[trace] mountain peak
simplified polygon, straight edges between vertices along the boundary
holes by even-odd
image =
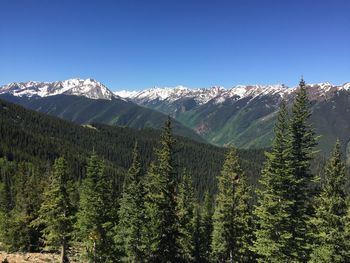
[[[49,82],[40,82],[36,81],[20,82],[16,82],[0,87],[0,94],[9,93],[15,96],[26,97],[31,97],[35,96],[44,97],[62,94],[69,95],[83,96],[92,99],[103,99],[110,100],[117,96],[105,86],[99,82],[91,78],[85,79],[77,78],[67,79],[68,80]]]
[[[289,89],[283,84],[277,84],[275,85],[268,85],[264,86],[260,85],[236,85],[230,89],[226,89],[221,86],[215,86],[207,88],[191,89],[183,86],[167,87],[159,88],[161,87],[156,87],[146,90],[135,92],[117,91],[115,94],[122,97],[130,99],[141,104],[148,101],[164,101],[170,103],[178,100],[187,99],[193,99],[199,106],[206,103],[213,99],[218,103],[225,101],[227,98],[236,97],[242,98],[249,96],[254,96],[280,93],[281,94],[290,93]]]
[[[140,91],[134,91],[130,92],[126,91],[118,91],[114,93],[121,97],[126,98],[142,105],[152,104],[156,105],[161,102],[170,104],[177,102],[192,100],[194,101],[196,105],[202,105],[211,101],[216,104],[221,104],[228,100],[237,100],[247,98],[249,98],[250,101],[257,97],[267,96],[271,96],[283,98],[290,95],[296,91],[298,87],[289,87],[284,84],[261,85],[255,84],[257,85],[236,85],[229,89],[219,86],[215,86],[207,88],[191,89],[183,86],[167,87],[156,87]],[[328,82],[322,82],[324,83],[308,84],[310,97],[313,99],[322,99],[332,92],[338,90],[350,90],[350,83],[346,83],[340,86],[335,86]]]

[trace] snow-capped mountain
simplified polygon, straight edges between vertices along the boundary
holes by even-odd
[[[273,128],[282,97],[286,100],[290,107],[298,87],[288,87],[282,84],[270,85],[238,85],[228,89],[218,86],[207,88],[192,89],[182,86],[161,88],[157,87],[141,91],[118,91],[114,93],[99,82],[92,79],[70,79],[70,80],[51,82],[35,82],[13,83],[0,87],[0,98],[20,104],[26,107],[82,123],[99,122],[115,125],[129,125],[137,128],[148,127],[151,122],[153,127],[162,127],[162,117],[169,115],[175,118],[179,127],[184,131],[183,135],[199,136],[208,142],[219,145],[233,144],[239,147],[269,147],[273,136]],[[321,149],[330,150],[336,138],[340,138],[349,148],[345,151],[350,152],[350,89],[350,82],[338,86],[326,83],[307,84],[307,92],[311,101],[312,121],[318,134],[322,135],[319,144]],[[104,101],[86,100],[77,96],[82,96],[93,99],[104,99]],[[51,97],[58,94],[75,95],[71,96]],[[9,94],[19,97],[7,96]],[[123,100],[111,98],[123,98]]]
[[[170,88],[156,88],[135,92],[116,92],[116,94],[143,106],[163,112],[170,115],[195,131],[211,143],[222,145],[233,144],[239,147],[268,147],[273,137],[273,127],[282,97],[291,105],[298,87],[288,87],[282,84],[275,85],[238,85],[231,88],[215,87],[199,89],[191,89],[181,86]],[[350,135],[346,132],[342,132],[350,129],[350,82],[339,86],[326,83],[307,84],[307,92],[312,104],[312,120],[318,133],[323,135],[319,145],[323,149],[331,149],[333,141],[337,137],[350,144]],[[333,126],[342,127],[333,130]]]
[[[197,106],[211,102],[219,104],[231,99],[237,100],[249,97],[251,99],[258,97],[270,95],[277,95],[283,97],[293,94],[296,88],[290,88],[282,84],[272,85],[238,85],[228,89],[218,86],[207,88],[192,89],[183,86],[169,87],[157,87],[140,91],[130,91],[124,90],[113,92],[101,83],[91,78],[87,79],[74,78],[62,81],[48,82],[31,81],[25,82],[15,82],[0,87],[0,94],[4,94],[8,93],[20,97],[31,97],[35,96],[44,97],[56,95],[60,94],[82,96],[92,99],[103,99],[110,100],[113,98],[124,98],[143,105],[153,103],[173,103],[185,100],[193,100]],[[338,90],[350,90],[350,82],[340,86],[336,86],[327,82],[308,85],[311,98],[316,99],[321,99],[328,96],[328,94]]]
[[[225,90],[223,87],[214,87],[207,89],[206,88],[200,89],[191,89],[180,85],[175,87],[167,87],[161,88],[157,87],[150,89],[137,92],[138,91],[125,92],[127,91],[119,91],[115,92],[116,95],[133,100],[139,103],[155,100],[173,102],[180,99],[188,98],[192,98],[199,104],[203,104],[216,97],[221,95]]]
[[[29,81],[27,82],[16,82],[0,87],[0,94],[8,93],[15,96],[24,97],[31,97],[35,96],[44,97],[62,94],[69,95],[83,96],[92,99],[101,99],[110,100],[117,96],[105,86],[99,82],[93,79],[82,79],[76,78],[62,81],[48,82]]]
[[[202,105],[211,102],[219,104],[231,99],[236,100],[247,98],[253,99],[257,97],[268,96],[278,96],[281,98],[287,97],[291,95],[296,91],[297,87],[288,87],[282,84],[278,84],[276,85],[238,85],[228,89],[217,86],[209,88],[192,89],[182,86],[158,88],[158,87],[153,88],[141,91],[119,91],[115,92],[116,95],[126,99],[128,99],[142,105],[163,103],[172,104],[181,100],[187,99],[185,100],[191,99],[195,101],[197,105]],[[318,100],[327,97],[329,94],[339,90],[350,90],[350,82],[340,86],[336,86],[327,82],[325,83],[312,84],[308,85],[310,97]]]

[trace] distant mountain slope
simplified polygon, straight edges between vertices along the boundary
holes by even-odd
[[[350,91],[343,90],[335,92],[334,96],[321,101],[313,101],[312,109],[313,109],[312,121],[315,127],[316,131],[321,137],[319,141],[320,149],[325,151],[332,148],[336,139],[340,139],[342,143],[343,148],[343,152],[345,152],[347,158],[347,162],[350,166]]]
[[[175,118],[175,133],[201,141],[205,140],[216,145],[224,145],[233,144],[242,148],[264,148],[270,146],[273,135],[273,128],[277,111],[282,98],[285,98],[290,106],[297,88],[289,88],[282,84],[272,85],[241,85],[228,89],[217,87],[198,89],[191,89],[181,86],[170,88],[156,88],[134,92],[126,91],[112,92],[102,84],[92,79],[82,80],[80,78],[49,83],[45,82],[35,82],[13,83],[0,87],[0,97],[32,109],[47,113],[79,123],[99,122],[111,125],[119,125],[137,128],[151,127],[160,128],[168,114]],[[344,144],[344,152],[349,152],[348,156],[350,162],[350,140],[348,128],[350,121],[347,99],[350,93],[350,83],[338,86],[328,83],[308,84],[308,93],[312,103],[313,114],[312,119],[316,130],[321,136],[318,147],[328,153],[336,138],[340,138]],[[334,121],[337,126],[336,130],[330,127]]]
[[[1,94],[0,98],[23,106],[27,108],[42,112],[81,124],[96,123],[100,123],[118,126],[126,126],[139,129],[146,127],[160,129],[168,116],[164,114],[154,110],[139,106],[133,102],[129,102],[116,98],[111,98],[110,100],[98,99],[90,99],[83,96],[56,95],[44,97],[13,96],[12,94]],[[174,133],[194,139],[198,141],[204,141],[199,135],[189,128],[174,120]]]
[[[160,130],[147,129],[137,130],[129,128],[114,127],[100,124],[85,126],[78,125],[61,119],[27,109],[0,99],[0,157],[6,156],[10,159],[40,162],[46,165],[47,160],[52,161],[59,156],[66,156],[77,176],[84,176],[84,167],[86,159],[93,149],[107,162],[108,172],[113,173],[120,179],[131,164],[131,154],[134,143],[137,139],[141,154],[143,164],[148,165],[153,157],[154,148],[158,145]],[[184,137],[176,136],[175,153],[176,169],[187,169],[193,176],[196,188],[202,192],[207,188],[214,192],[216,182],[215,177],[219,174],[226,149],[207,144],[197,142]],[[253,180],[257,178],[263,161],[263,151],[253,150],[240,150],[239,154],[242,159],[242,164],[245,171]]]
[[[297,88],[289,88],[283,85],[277,85],[263,86],[255,85],[253,86],[237,86],[227,90],[222,88],[215,87],[207,89],[192,90],[184,87],[166,88],[158,88],[132,93],[116,93],[141,105],[170,114],[186,126],[190,127],[203,137],[214,144],[223,145],[231,143],[239,147],[247,148],[262,147],[268,147],[273,137],[273,127],[280,102],[283,97],[291,105]],[[327,152],[331,149],[336,138],[340,138],[345,145],[350,145],[350,112],[350,102],[348,98],[350,94],[350,83],[338,86],[328,83],[308,84],[308,93],[311,100],[313,113],[312,120],[317,133],[321,135],[318,148]],[[344,152],[350,152],[350,146],[346,149],[344,145]]]

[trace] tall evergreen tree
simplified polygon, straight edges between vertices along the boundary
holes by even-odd
[[[178,196],[177,208],[177,212],[179,223],[179,231],[178,244],[182,260],[185,262],[192,262],[194,259],[194,240],[194,236],[195,224],[194,220],[195,206],[195,202],[194,189],[192,184],[192,180],[188,173],[185,171],[182,177],[182,181],[179,185]]]
[[[310,171],[310,162],[312,158],[317,139],[310,123],[310,118],[311,114],[310,107],[310,102],[307,95],[306,85],[304,80],[300,80],[299,89],[296,95],[292,110],[292,117],[288,128],[289,134],[289,138],[287,144],[287,164],[288,172],[292,179],[289,185],[290,187],[289,195],[287,198],[293,202],[291,214],[289,220],[292,236],[289,245],[289,254],[296,261],[304,262],[308,260],[310,251],[310,242],[308,238],[308,222],[313,213],[312,201],[314,196],[314,188],[313,184],[315,177]]]
[[[59,247],[61,247],[61,263],[69,262],[67,253],[69,248],[69,243],[72,232],[73,221],[72,210],[72,206],[69,198],[68,185],[69,180],[67,166],[65,159],[63,157],[56,159],[51,176],[50,184],[44,193],[44,197],[39,212],[39,216],[33,223],[38,226],[44,225],[42,231],[46,248],[50,251],[55,250]]]
[[[113,241],[112,232],[114,225],[114,221],[111,214],[113,210],[111,196],[112,196],[111,183],[108,177],[105,175],[103,162],[98,159],[94,151],[87,163],[87,173],[82,185],[76,227],[78,240],[84,244],[86,249],[86,256],[89,262],[114,262],[116,255],[114,250],[115,246]]]
[[[203,208],[201,211],[201,216],[200,245],[200,250],[201,258],[202,262],[210,262],[211,250],[212,235],[213,229],[213,224],[212,220],[213,214],[213,202],[208,192],[206,192],[204,198]]]
[[[203,234],[201,226],[202,220],[202,216],[199,203],[196,203],[194,208],[193,223],[193,262],[206,262],[204,259],[202,251],[202,243],[201,245]]]
[[[204,201],[195,205],[193,222],[194,226],[194,262],[203,263],[207,262],[211,262],[211,246],[213,226],[212,222],[213,210],[213,204],[210,196],[207,190],[204,195]]]
[[[149,252],[150,262],[176,262],[179,258],[179,252],[176,240],[178,237],[178,221],[176,211],[176,175],[174,167],[173,152],[174,140],[172,134],[170,117],[166,122],[161,137],[159,149],[156,150],[156,161],[151,165],[147,174],[147,181],[146,185],[147,195],[145,200],[147,225],[147,248]]]
[[[12,196],[12,192],[10,178],[10,173],[13,172],[11,168],[10,162],[8,162],[6,158],[1,158],[0,161],[0,243],[4,245],[9,238],[8,235],[8,227],[10,219],[10,212],[13,207]],[[1,248],[4,249],[5,247]]]
[[[311,262],[319,263],[334,262],[350,262],[350,238],[349,234],[346,230],[346,226],[350,222],[348,214],[349,205],[348,204],[348,197],[345,190],[345,166],[341,158],[340,144],[338,140],[334,150],[325,168],[325,177],[321,192],[316,201],[316,210],[314,218],[312,218],[311,223],[314,230],[313,232],[315,241],[311,256]]]
[[[5,242],[9,250],[14,251],[38,251],[40,245],[40,231],[31,224],[37,217],[41,202],[41,197],[43,189],[43,181],[37,167],[30,163],[21,162],[17,166],[13,184],[14,205],[9,215],[6,228],[7,234],[7,238]]]
[[[282,101],[274,130],[275,136],[272,146],[272,150],[266,154],[266,160],[260,181],[261,188],[257,190],[257,205],[254,213],[257,220],[257,228],[255,232],[256,239],[254,243],[254,250],[258,256],[258,262],[287,262],[292,259],[288,256],[289,243],[292,237],[291,232],[290,220],[291,208],[294,203],[290,198],[289,189],[292,179],[291,175],[288,173],[287,162],[287,139],[288,135],[287,110],[285,101]]]
[[[10,211],[13,207],[14,206],[13,201],[13,196],[11,186],[11,174],[12,176],[15,170],[13,166],[15,166],[5,158],[0,158],[0,211],[4,212],[5,213],[9,213]]]
[[[120,202],[120,207],[118,212],[119,222],[116,231],[117,231],[116,238],[116,242],[125,256],[125,260],[128,262],[144,262],[145,253],[145,245],[143,229],[143,225],[145,221],[145,213],[144,200],[145,198],[144,181],[138,149],[136,141],[133,153],[133,161],[125,181],[123,193]]]
[[[252,262],[250,248],[252,240],[251,215],[249,204],[250,197],[246,179],[240,167],[235,148],[230,148],[225,160],[218,184],[218,193],[216,197],[215,208],[213,218],[213,229],[212,250],[213,260],[217,262]]]

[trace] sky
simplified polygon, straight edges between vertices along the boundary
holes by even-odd
[[[55,0],[0,0],[0,86],[11,82],[32,80],[43,81],[54,81],[78,77],[83,78],[93,78],[103,83],[112,90],[137,90],[158,86],[171,86],[182,85],[195,88],[219,85],[227,88],[240,84],[274,84],[281,83],[295,87],[302,75],[307,83],[329,82],[339,85],[350,81],[350,1],[346,0],[200,0]]]

